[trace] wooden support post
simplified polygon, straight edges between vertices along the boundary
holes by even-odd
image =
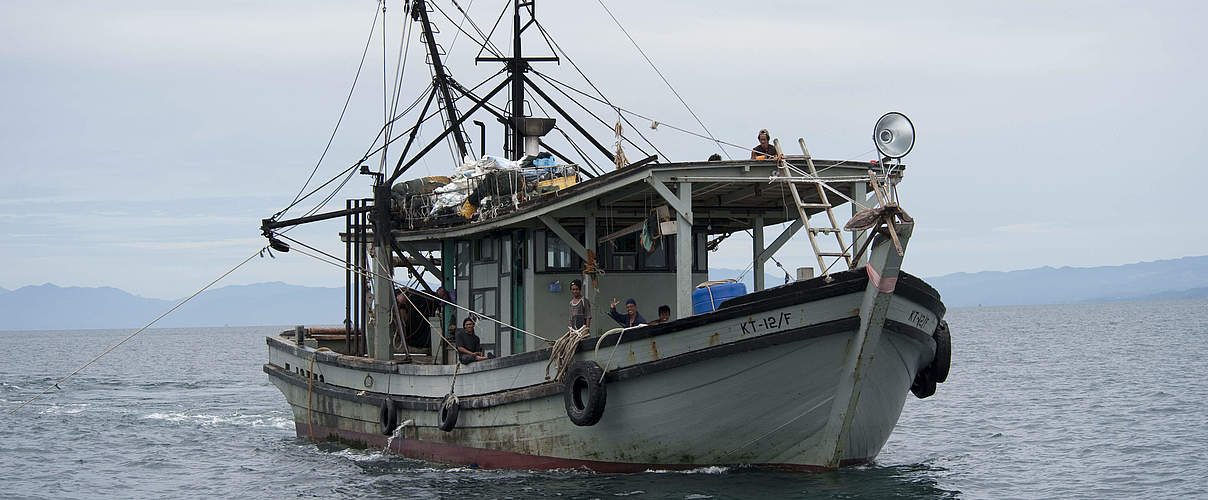
[[[538,218],[577,254],[581,259],[588,260],[587,248],[575,238],[555,219],[548,215],[539,215]]]
[[[524,282],[527,286],[522,287],[524,295],[524,318],[532,324],[536,325],[536,302],[537,292],[535,268],[536,259],[544,259],[545,255],[535,255],[535,231],[524,231],[523,243],[525,264],[523,274]],[[526,352],[538,349],[544,346],[538,346],[534,338],[526,335],[524,339]],[[524,327],[526,325],[516,325]]]
[[[841,461],[865,380],[865,376],[874,359],[899,273],[902,259],[891,243],[881,239],[873,246],[867,267],[870,278],[863,297],[859,314],[860,326],[848,343],[842,362],[840,374],[828,419],[820,437],[817,456],[808,457],[810,463],[817,463],[829,468],[837,468]],[[906,244],[912,231],[913,224],[900,224],[901,242]]]
[[[370,343],[372,358],[378,360],[391,360],[392,334],[390,327],[395,303],[392,278],[393,269],[391,251],[387,240],[391,237],[389,226],[389,216],[390,190],[388,185],[374,185],[374,228],[375,242],[372,266],[374,299],[374,326],[372,330],[373,338]]]
[[[691,183],[681,182],[678,186],[678,201],[680,206],[686,208],[683,213],[677,209],[676,216],[677,231],[676,236],[676,319],[692,315],[692,303],[691,294],[693,289],[692,283],[693,241],[691,214],[692,199],[691,194]]]
[[[443,333],[441,326],[442,321],[440,315],[429,318],[430,330],[430,353],[433,359],[433,364],[445,364],[444,348],[442,339]]]
[[[852,199],[862,202],[867,201],[867,182],[852,182]],[[861,231],[852,231],[852,248],[861,248],[865,240],[872,237],[872,231],[867,232],[862,235]],[[851,203],[851,214],[854,215],[865,208],[855,203]],[[854,265],[859,266],[864,264],[868,261],[866,257],[861,257],[854,262]]]
[[[766,285],[765,280],[765,266],[766,258],[763,257],[764,247],[764,218],[762,214],[754,216],[752,257],[753,259],[753,270],[754,274],[753,281],[753,291],[759,291],[764,289]]]
[[[400,248],[405,251],[405,257],[418,261],[428,272],[439,278],[442,276],[441,270],[435,266],[433,262],[425,256],[412,244],[408,242],[398,242]]]
[[[761,260],[765,261],[769,259],[793,236],[804,226],[800,220],[795,220],[769,245],[764,249],[760,255]]]
[[[654,189],[677,213],[685,218],[688,224],[693,224],[693,215],[691,209],[691,199],[690,195],[685,199],[682,192],[678,195],[674,193],[658,178],[654,176],[653,172],[646,178],[646,182],[650,184]],[[689,183],[681,182],[680,187]]]
[[[584,220],[584,245],[587,252],[587,257],[584,257],[585,263],[589,257],[598,255],[597,247],[596,222],[596,216],[594,210],[589,208]],[[582,290],[584,297],[588,298],[589,302],[595,300],[594,294],[588,291],[594,290],[594,283],[591,276],[584,274],[584,281],[585,285]],[[597,261],[595,264],[600,265]]]

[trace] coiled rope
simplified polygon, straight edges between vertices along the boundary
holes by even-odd
[[[550,380],[550,367],[557,363],[554,380],[559,382],[563,382],[567,372],[577,350],[577,346],[580,341],[590,336],[590,328],[587,324],[577,329],[568,328],[567,332],[555,341],[551,349],[551,354],[546,369],[546,380]]]

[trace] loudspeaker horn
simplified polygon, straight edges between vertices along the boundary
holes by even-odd
[[[897,112],[888,112],[879,119],[874,128],[873,138],[877,149],[884,156],[888,158],[902,158],[912,150],[915,138],[915,131],[912,123],[904,114]]]

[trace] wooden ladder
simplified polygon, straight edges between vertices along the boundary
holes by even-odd
[[[818,262],[820,273],[829,280],[829,269],[842,259],[850,270],[853,266],[851,248],[847,246],[844,240],[831,204],[821,182],[812,183],[816,189],[821,203],[804,203],[798,191],[794,182],[787,182],[788,188],[792,196],[800,219],[806,232]],[[831,227],[811,227],[809,217],[805,210],[810,208],[823,208],[827,214]],[[834,233],[840,249],[840,252],[823,252],[819,246],[816,234]],[[805,157],[809,175],[818,179],[817,171],[803,139],[799,138],[799,143]],[[791,178],[787,163],[783,158],[783,153],[778,138],[775,143],[780,169],[780,175]],[[830,265],[826,264],[824,257],[836,258]]]

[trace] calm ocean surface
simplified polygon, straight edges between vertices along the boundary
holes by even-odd
[[[260,370],[267,350],[263,338],[281,327],[148,330],[54,391],[13,415],[12,408],[131,332],[127,330],[0,332],[0,350],[9,354],[0,366],[0,498],[405,498],[450,497],[487,498],[889,498],[1157,498],[1208,497],[1208,300],[1191,301],[955,309],[948,313],[954,344],[952,375],[929,400],[909,399],[896,431],[874,464],[825,473],[785,473],[726,468],[620,475],[562,472],[483,471],[444,466],[296,439],[285,401]]]

